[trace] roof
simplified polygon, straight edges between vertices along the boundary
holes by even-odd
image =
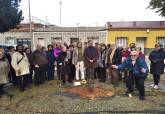
[[[33,29],[31,29],[35,32],[73,32],[77,31],[81,32],[90,31],[90,32],[95,31],[102,31],[106,30],[106,27],[102,26],[103,27],[60,27],[53,25],[45,25],[38,23],[33,23],[32,26]],[[23,23],[19,25],[14,29],[11,29],[10,32],[29,32],[30,30],[30,24],[28,23]]]
[[[165,21],[130,21],[126,22],[107,22],[108,28],[109,30],[118,29],[164,29],[165,27]]]

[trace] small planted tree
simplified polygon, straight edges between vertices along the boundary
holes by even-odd
[[[19,10],[19,6],[20,0],[0,0],[0,33],[5,32],[11,29],[11,28],[15,28],[17,24],[18,25],[21,21],[22,19],[23,21],[22,12],[23,11]]]

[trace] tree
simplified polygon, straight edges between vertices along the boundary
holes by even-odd
[[[11,29],[11,28],[15,28],[17,24],[18,25],[21,21],[22,20],[23,20],[22,14],[22,10],[19,10],[19,3],[22,1],[18,0],[0,0],[0,32],[5,32]]]
[[[156,9],[156,13],[159,13],[160,16],[165,17],[165,0],[151,0],[149,3],[149,7],[148,8],[152,9]]]

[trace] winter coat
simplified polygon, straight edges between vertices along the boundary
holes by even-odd
[[[115,50],[112,60],[112,63],[110,64],[116,65],[120,65],[121,64],[122,56],[121,50],[118,48]],[[113,49],[109,49],[109,51],[107,53],[106,65],[108,63],[109,65],[110,54],[111,56],[112,50]]]
[[[76,65],[78,61],[78,48],[75,48],[73,51],[72,62],[75,66]],[[84,53],[84,49],[82,47],[82,56]]]
[[[48,51],[46,52],[48,63],[48,65],[49,67],[54,66],[55,58],[53,53],[53,49],[52,51]]]
[[[165,55],[165,51],[161,50],[158,51],[154,50],[150,53],[149,58],[150,62],[151,61],[150,69],[150,73],[159,75],[164,73],[164,69],[165,65],[164,63]]]
[[[147,76],[149,69],[148,71],[148,67],[144,59],[138,57],[136,60],[135,64],[133,66],[132,61],[130,57],[124,61],[121,65],[118,65],[118,69],[121,70],[123,70],[127,68],[130,74],[133,74],[135,76]],[[142,73],[141,70],[143,67],[146,71],[146,73]]]
[[[3,59],[5,60],[0,60],[0,85],[3,84],[5,84],[9,82],[8,75],[10,67],[7,59]]]
[[[30,73],[29,68],[30,70],[30,65],[27,57],[25,53],[23,53],[25,55],[20,54],[22,53],[17,52],[15,52],[12,56],[12,61],[11,62],[12,66],[14,69],[16,73],[16,76],[20,76],[25,75]],[[22,71],[20,72],[22,73],[18,74],[18,70]]]
[[[45,52],[37,50],[33,52],[30,60],[32,63],[33,67],[35,67],[35,65],[39,65],[37,66],[42,67],[48,64],[47,56],[46,56]]]
[[[91,46],[90,46],[86,48],[84,52],[84,66],[87,68],[97,68],[98,66],[98,61],[97,63],[98,55],[98,51],[95,47]],[[93,60],[93,63],[90,62],[90,60]]]

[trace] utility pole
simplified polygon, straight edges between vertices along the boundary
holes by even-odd
[[[60,8],[60,28],[62,25],[61,26],[62,21],[61,23],[62,20],[61,15],[62,17],[61,12],[62,14],[62,8],[61,10],[62,6],[62,1],[59,2]]]
[[[81,23],[76,23],[77,27],[77,36],[79,39],[79,24]]]
[[[34,38],[32,31],[32,27],[31,14],[31,4],[30,0],[28,0],[28,4],[29,14],[29,23],[30,29],[29,27],[30,36],[32,40],[32,45],[33,43],[32,48],[35,49],[35,45],[34,41],[35,43]]]

